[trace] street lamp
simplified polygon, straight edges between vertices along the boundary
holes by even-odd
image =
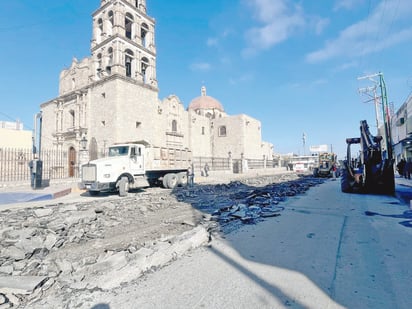
[[[80,141],[80,145],[82,149],[82,150],[86,150],[88,140],[87,142],[87,140],[85,136],[84,135]]]

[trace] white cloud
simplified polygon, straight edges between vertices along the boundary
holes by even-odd
[[[337,72],[345,71],[345,70],[358,66],[358,62],[354,61],[350,61],[352,62],[347,62],[342,64],[336,68],[335,69],[334,71]]]
[[[308,54],[306,58],[308,62],[318,62],[336,57],[347,56],[351,57],[367,55],[368,54],[378,52],[400,43],[412,39],[412,28],[410,24],[406,27],[402,28],[400,24],[404,20],[410,19],[412,12],[412,2],[399,0],[382,0],[366,19],[352,25],[341,31],[338,37],[327,42],[323,48]]]
[[[330,24],[330,20],[326,18],[315,18],[314,23],[315,34],[320,35],[326,27]]]
[[[234,85],[236,85],[242,83],[246,83],[251,81],[254,80],[254,75],[252,74],[247,73],[242,75],[241,75],[235,78],[231,77],[229,80],[229,84]]]
[[[191,64],[190,69],[193,71],[210,71],[212,67],[211,64],[204,62],[197,62],[199,63],[195,63]]]
[[[216,38],[208,38],[207,41],[206,45],[210,47],[214,46],[218,46],[218,39]]]
[[[366,1],[364,0],[339,0],[337,1],[336,2],[334,8],[335,11],[342,10],[340,9],[350,10],[357,7],[361,5]]]
[[[250,55],[262,50],[269,48],[285,40],[293,33],[295,29],[305,25],[305,20],[302,11],[299,7],[288,6],[288,0],[282,0],[274,1],[272,0],[251,0],[246,3],[252,8],[254,18],[262,25],[253,27],[246,32],[246,38],[248,46],[244,52],[244,55]]]

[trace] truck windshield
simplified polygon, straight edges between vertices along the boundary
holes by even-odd
[[[127,156],[128,154],[129,147],[127,146],[120,146],[118,147],[110,147],[109,150],[109,157],[122,156]]]

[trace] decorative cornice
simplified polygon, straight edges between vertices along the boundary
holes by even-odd
[[[133,84],[138,85],[147,89],[157,92],[159,91],[157,87],[152,86],[125,76],[118,74],[113,74],[102,79],[91,83],[90,84],[79,89],[74,90],[66,94],[53,99],[41,104],[40,107],[42,108],[50,104],[56,104],[57,101],[68,101],[76,97],[77,93],[83,93],[83,94],[87,93],[90,89],[103,84],[108,81],[119,79]]]

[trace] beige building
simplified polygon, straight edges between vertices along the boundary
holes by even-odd
[[[33,137],[32,131],[24,130],[23,128],[23,124],[19,122],[12,122],[0,121],[0,148],[28,149],[32,149],[32,135]]]
[[[82,60],[73,59],[71,66],[60,73],[59,97],[41,104],[42,120],[42,145],[45,149],[68,150],[71,162],[77,165],[83,137],[88,141],[89,158],[93,159],[103,155],[110,144],[143,140],[153,145],[190,149],[195,157],[209,157],[263,159],[273,159],[273,146],[261,139],[261,122],[247,115],[228,116],[219,101],[206,94],[206,88],[202,87],[200,96],[192,100],[187,109],[176,95],[171,95],[161,100],[158,96],[158,82],[156,76],[155,20],[146,14],[146,0],[101,0],[100,6],[93,14],[93,33],[91,43],[91,56]]]

